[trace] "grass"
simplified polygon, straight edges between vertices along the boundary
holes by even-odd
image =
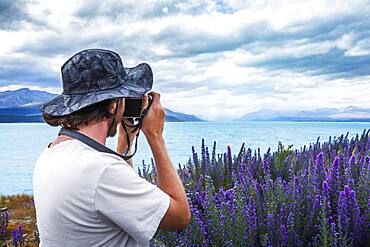
[[[35,209],[33,201],[33,195],[19,194],[18,195],[6,196],[0,196],[0,207],[7,207],[9,214],[9,220],[4,236],[7,240],[0,240],[0,246],[13,246],[11,237],[12,231],[18,229],[19,225],[23,225],[23,232],[24,246],[34,247],[38,246],[39,242],[37,229],[36,224],[36,218]]]

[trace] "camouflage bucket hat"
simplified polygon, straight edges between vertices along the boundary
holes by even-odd
[[[142,63],[133,68],[124,68],[120,56],[113,51],[101,49],[87,49],[79,52],[73,56],[63,65],[61,69],[63,84],[63,90],[62,94],[39,106],[39,110],[44,113],[54,116],[62,116],[67,115],[88,106],[99,102],[105,100],[123,97],[135,97],[133,98],[141,97],[152,88],[153,80],[153,74],[149,64]]]

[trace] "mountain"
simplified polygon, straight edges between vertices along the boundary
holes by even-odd
[[[178,112],[175,112],[166,108],[165,107],[166,115],[166,121],[171,122],[190,122],[188,121],[194,122],[196,122],[205,121],[193,115],[186,114]]]
[[[320,108],[312,110],[305,111],[289,110],[271,110],[269,109],[256,111],[251,113],[246,114],[240,118],[234,121],[326,121],[330,122],[335,121],[341,121],[345,122],[354,121],[370,121],[370,109],[363,108],[352,106],[344,108]]]
[[[8,90],[9,91],[0,92],[0,122],[4,123],[27,122],[43,122],[40,111],[37,108],[38,105],[51,99],[58,95],[46,92],[37,90],[31,90],[27,88],[23,88],[16,90],[12,91]]]
[[[36,90],[31,90],[27,88],[24,88],[12,91],[8,90],[9,91],[0,92],[0,108],[24,107],[30,106],[34,106],[47,101],[56,96],[58,96],[56,94],[52,94],[47,92]]]
[[[43,122],[40,111],[37,108],[38,105],[51,99],[57,96],[57,94],[52,94],[47,92],[36,90],[31,90],[27,88],[23,88],[17,90],[0,92],[0,122],[6,123],[21,122]],[[196,117],[196,116],[173,111],[165,108],[167,114],[166,121],[171,122],[199,121],[205,121]]]

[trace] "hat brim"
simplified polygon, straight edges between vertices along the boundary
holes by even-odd
[[[153,78],[152,70],[148,64],[143,63],[133,68],[124,68],[127,76],[120,86],[115,88],[82,94],[62,94],[39,106],[40,111],[49,115],[56,116],[64,116],[72,113],[90,105],[106,100],[123,97],[123,98],[132,97],[141,97],[152,88]]]

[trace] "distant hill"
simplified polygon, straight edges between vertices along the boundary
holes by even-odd
[[[47,92],[36,90],[31,90],[27,88],[24,88],[12,91],[8,90],[9,91],[0,92],[0,108],[25,107],[23,106],[34,106],[47,101],[56,96],[58,96],[56,94],[52,94]]]
[[[48,101],[53,98],[57,96],[57,94],[52,94],[47,92],[36,90],[31,90],[27,88],[23,88],[17,90],[0,92],[0,122],[4,123],[25,122],[43,122],[40,111],[37,108],[37,106],[44,102]],[[167,114],[166,121],[171,122],[201,121],[205,121],[195,116],[173,111],[165,108]]]
[[[262,110],[246,114],[240,118],[234,121],[326,121],[330,122],[337,121],[347,122],[356,121],[363,121],[370,122],[370,109],[369,109],[351,106],[344,108],[319,108],[314,110],[304,111],[296,111],[266,110]]]
[[[178,112],[175,112],[170,110],[166,108],[165,107],[166,115],[166,121],[171,122],[196,122],[205,121],[193,115],[186,114]]]

